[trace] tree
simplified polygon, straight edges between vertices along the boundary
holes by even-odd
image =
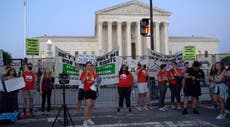
[[[225,65],[230,65],[230,56],[228,56],[224,58],[220,61]]]
[[[4,65],[10,65],[12,61],[12,57],[10,53],[6,51],[3,51],[3,61]]]

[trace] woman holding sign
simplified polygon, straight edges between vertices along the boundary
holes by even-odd
[[[18,99],[17,95],[18,91],[11,91],[13,92],[9,92],[5,93],[4,97],[3,112],[13,112],[18,111]],[[10,80],[16,78],[17,74],[15,69],[14,68],[10,68],[7,73],[5,79],[4,77],[3,81]]]
[[[97,95],[96,91],[93,91],[95,90],[91,88],[95,85],[95,81],[98,77],[98,76],[94,70],[93,64],[91,62],[87,62],[85,66],[85,70],[82,73],[80,77],[81,82],[84,84],[84,89],[86,104],[84,114],[84,120],[83,125],[84,127],[89,125],[93,125],[95,124],[91,119],[95,103],[95,102]],[[96,84],[96,87],[98,87],[98,84]]]

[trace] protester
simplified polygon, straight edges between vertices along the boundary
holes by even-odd
[[[128,107],[129,112],[131,112],[131,101],[130,96],[131,98],[131,92],[133,88],[133,78],[132,74],[128,71],[128,66],[125,64],[123,64],[120,69],[119,74],[119,82],[117,88],[118,88],[119,100],[119,107],[117,108],[117,112],[121,112],[120,111],[123,107],[123,103],[125,98],[126,104],[127,109]]]
[[[218,62],[214,64],[215,68],[214,75],[210,78],[211,82],[214,82],[215,84],[215,94],[213,95],[213,99],[215,103],[217,103],[220,107],[220,114],[215,118],[218,119],[225,119],[226,116],[225,111],[225,102],[227,101],[228,95],[228,89],[224,82],[225,70],[224,65],[220,62]]]
[[[171,92],[171,108],[174,109],[176,108],[175,105],[175,97],[177,101],[177,108],[179,110],[181,110],[181,98],[180,94],[182,86],[182,69],[181,69],[177,67],[177,63],[176,62],[172,62],[172,70],[171,68],[168,72],[169,83],[169,87]]]
[[[209,93],[211,98],[214,103],[214,106],[216,110],[217,108],[217,104],[215,103],[213,98],[215,97],[213,97],[215,94],[215,84],[212,80],[215,74],[215,66],[213,65],[210,70],[209,77]]]
[[[90,88],[93,84],[94,86],[95,80],[98,76],[94,70],[93,65],[91,62],[87,62],[85,66],[85,70],[82,73],[80,77],[81,82],[84,84],[84,90],[85,96],[84,96],[86,100],[86,104],[84,114],[84,120],[83,125],[84,127],[90,125],[94,125],[95,123],[91,120],[94,107],[97,94],[96,91],[91,90]]]
[[[186,72],[186,70],[190,68],[189,66],[189,62],[185,62],[184,64],[185,70],[184,68],[184,72]]]
[[[226,105],[225,108],[225,112],[228,114],[230,114],[230,64],[229,64],[227,69],[226,70],[225,75],[225,79],[224,83],[228,86],[228,92],[229,96],[225,105]]]
[[[28,70],[23,72],[22,76],[23,76],[25,82],[25,86],[22,91],[22,95],[23,105],[24,118],[27,118],[28,116],[26,110],[27,101],[29,98],[29,102],[30,116],[32,117],[34,116],[33,109],[33,105],[34,91],[36,79],[36,75],[32,70],[33,66],[32,63],[28,63],[27,66]]]
[[[159,110],[162,111],[166,111],[168,110],[165,105],[165,97],[167,90],[167,83],[168,81],[166,67],[168,65],[164,64],[161,64],[160,66],[160,70],[157,74],[158,86],[160,94],[159,101]]]
[[[46,111],[47,111],[46,115],[49,115],[51,104],[51,98],[52,90],[52,86],[54,82],[54,78],[53,78],[51,73],[50,68],[47,67],[44,71],[41,77],[40,83],[39,87],[40,85],[40,93],[42,97],[41,111],[42,111],[44,115],[45,110],[45,106],[46,100],[47,98],[47,106]]]
[[[194,61],[193,66],[186,71],[184,75],[185,80],[184,93],[184,108],[182,112],[183,115],[188,114],[187,110],[189,98],[191,95],[192,99],[192,102],[193,114],[199,114],[198,110],[197,109],[198,98],[201,94],[201,92],[200,81],[204,80],[205,75],[203,71],[200,68],[200,63],[198,61]]]
[[[137,79],[138,95],[137,101],[138,105],[138,108],[137,108],[140,112],[143,108],[143,110],[147,110],[149,109],[145,106],[147,95],[148,90],[147,81],[147,76],[148,74],[145,62],[141,61],[138,66],[138,67],[136,71],[137,75]]]
[[[3,96],[1,106],[2,104],[2,113],[17,112],[19,108],[18,107],[18,92],[17,90],[15,91],[9,92],[5,92]],[[17,74],[15,69],[13,68],[6,68],[6,72],[7,72],[5,76],[2,77],[5,77],[1,80],[4,82],[4,81],[13,79],[17,77]]]
[[[83,100],[85,99],[84,94],[84,85],[80,80],[79,85],[78,90],[79,88],[78,92],[78,96],[77,107],[77,111],[79,114],[81,106]],[[81,69],[80,65],[77,65],[77,69],[79,73],[79,75],[80,77],[83,71],[83,69]]]
[[[4,91],[0,91],[0,114],[4,112],[4,108],[5,104],[4,105],[5,101],[4,96],[5,96],[5,92]],[[9,66],[5,66],[4,71],[5,69],[5,72],[1,74],[0,79],[3,84],[3,81],[7,74],[10,68]]]

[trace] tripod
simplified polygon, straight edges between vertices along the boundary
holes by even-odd
[[[60,120],[59,122],[65,127],[69,125],[69,121],[70,121],[72,126],[74,127],[74,124],[70,115],[69,111],[65,102],[65,85],[63,85],[63,94],[62,92],[63,96],[63,104],[59,110],[57,115],[56,116],[56,117],[53,123],[52,122],[52,127],[54,127],[55,123],[56,123],[57,119],[59,116],[61,111],[63,110],[64,111],[64,115],[63,113],[64,117],[63,115],[64,119],[64,120],[63,124]],[[68,118],[69,116],[69,120]]]

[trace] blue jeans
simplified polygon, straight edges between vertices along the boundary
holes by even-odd
[[[159,100],[159,108],[161,108],[165,106],[164,102],[166,93],[167,91],[167,85],[165,84],[159,84],[158,86],[160,95]]]

